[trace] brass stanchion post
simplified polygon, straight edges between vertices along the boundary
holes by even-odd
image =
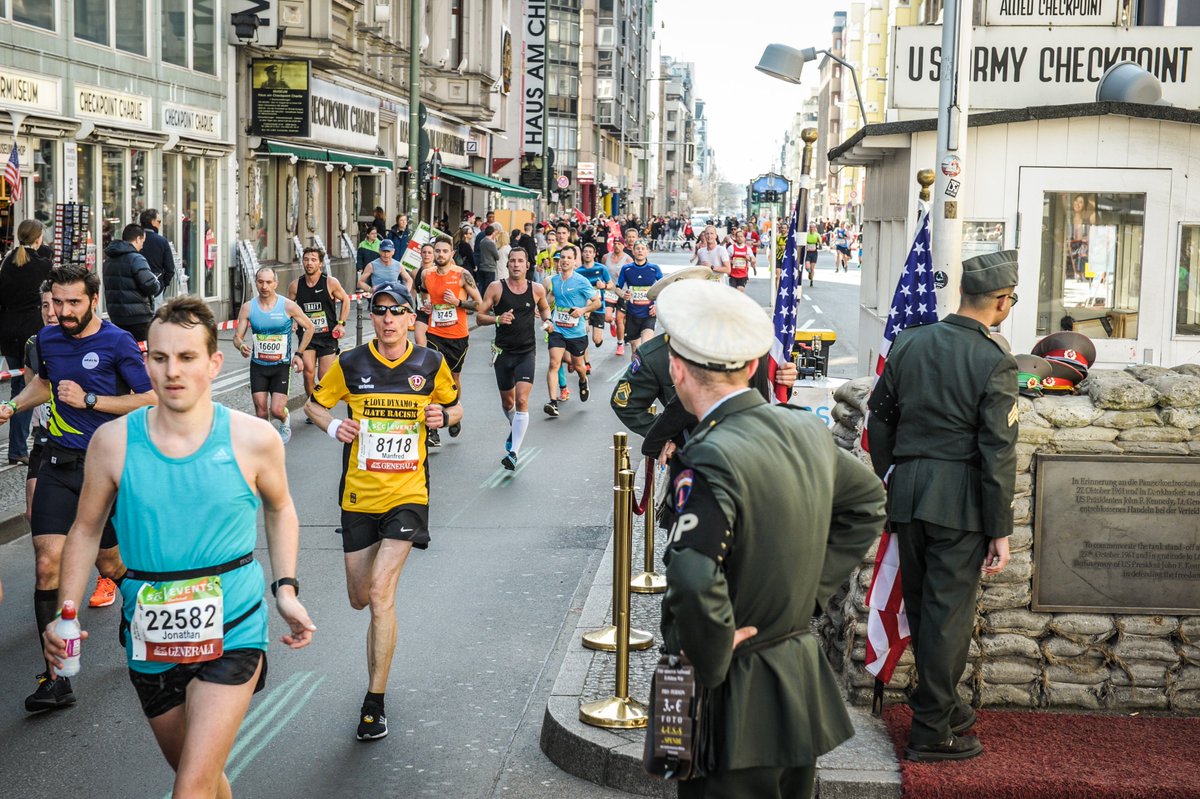
[[[657,460],[649,456],[646,460],[647,478],[645,484],[644,539],[644,571],[633,577],[631,583],[631,590],[636,593],[644,593],[649,594],[666,592],[666,577],[655,571],[655,530],[657,519],[657,509],[655,505],[655,479],[657,467]]]
[[[619,501],[620,474],[629,470],[628,435],[622,432],[614,434],[614,491],[619,491],[614,501],[613,574],[612,603],[613,623],[585,634],[582,641],[584,647],[602,651],[617,651],[617,618],[623,595],[626,609],[628,608],[632,547],[632,501],[623,505]],[[632,650],[643,650],[653,646],[654,639],[651,633],[630,627],[627,634],[627,643]]]
[[[630,591],[629,586],[631,567],[629,556],[632,540],[633,472],[625,468],[618,475],[617,484],[614,488],[615,542],[624,541],[623,547],[614,542],[614,587],[620,600],[614,604],[616,667],[614,696],[580,705],[579,716],[581,721],[598,727],[627,729],[645,727],[648,722],[647,708],[643,703],[630,698],[628,689],[630,638]],[[618,549],[624,550],[625,558],[617,558]]]

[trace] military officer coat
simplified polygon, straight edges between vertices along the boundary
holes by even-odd
[[[714,713],[718,770],[808,766],[854,733],[833,673],[816,640],[808,632],[815,610],[827,603],[881,532],[884,519],[884,488],[868,467],[837,447],[825,425],[813,414],[786,406],[770,406],[757,391],[748,390],[725,399],[704,417],[678,455],[682,469],[673,481],[673,499],[679,512],[665,558],[668,588],[663,601],[662,633],[669,652],[686,652],[702,685],[712,691],[710,711]],[[730,650],[736,628],[755,626],[759,633],[742,646],[763,645],[794,632],[805,633],[737,656]]]
[[[1015,359],[980,322],[952,313],[936,324],[909,327],[896,338],[880,378],[869,400],[868,437],[873,467],[881,479],[888,475],[888,518],[898,523],[920,520],[959,530],[981,532],[992,537],[1010,536],[1013,527],[1012,506],[1015,483],[1017,421],[1017,368]]]

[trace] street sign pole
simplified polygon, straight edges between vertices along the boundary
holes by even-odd
[[[421,18],[423,3],[410,2],[410,31],[415,33],[409,37],[409,121],[408,144],[407,207],[410,224],[416,225],[420,220],[420,208],[418,192],[420,119],[419,114],[420,88],[420,38],[415,32],[423,30]],[[431,216],[429,222],[432,228],[434,221]]]
[[[958,199],[962,194],[968,168],[967,129],[969,110],[969,81],[970,59],[964,57],[972,52],[972,4],[963,0],[945,0],[943,9],[942,54],[937,131],[937,154],[935,196],[931,219],[932,259],[935,271],[939,272],[938,313],[940,318],[957,309],[961,274],[962,222]]]

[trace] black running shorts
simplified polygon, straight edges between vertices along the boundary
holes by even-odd
[[[290,378],[292,371],[290,363],[284,363],[268,366],[251,362],[249,371],[250,379],[250,387],[252,394],[260,393],[281,394],[286,396],[289,392]]]
[[[607,325],[605,312],[602,308],[601,310],[590,313],[588,319],[589,327],[602,329]]]
[[[48,451],[43,449],[40,457],[41,463],[37,472],[37,481],[33,499],[30,526],[33,535],[56,534],[65,535],[74,523],[84,479],[84,464],[82,460],[72,464],[58,465],[51,463]],[[112,516],[115,511],[115,501],[102,533],[100,548],[105,549],[117,546],[117,537],[112,522]]]
[[[253,677],[261,658],[262,667],[253,693],[257,693],[264,688],[268,669],[266,653],[259,649],[234,649],[225,652],[219,659],[197,663],[179,664],[164,672],[151,674],[129,670],[130,679],[136,691],[146,718],[155,718],[185,703],[188,684],[194,679],[216,684],[234,686],[246,684]]]
[[[557,348],[566,350],[568,354],[574,357],[582,357],[586,351],[588,343],[588,339],[586,335],[572,338],[567,338],[563,336],[555,330],[550,332],[548,338],[548,348],[553,349]]]
[[[339,351],[339,347],[338,340],[333,337],[332,334],[325,333],[323,334],[315,334],[312,338],[309,345],[309,350],[313,351],[318,359],[327,356],[336,355]]]
[[[415,549],[426,549],[430,541],[428,526],[428,507],[424,505],[406,504],[378,514],[341,510],[343,552],[350,553],[364,549],[384,539],[410,541]]]
[[[654,331],[656,326],[656,318],[652,316],[637,317],[627,313],[625,324],[624,336],[626,342],[631,342],[639,340],[643,331]]]
[[[747,285],[749,277],[748,276],[738,277],[729,276],[729,285],[734,288],[743,287]]]
[[[503,352],[497,356],[494,366],[497,386],[500,391],[505,392],[513,390],[518,382],[534,383],[536,364],[536,350],[530,350],[524,353],[515,353]]]
[[[430,331],[426,336],[426,346],[442,354],[450,371],[456,374],[462,371],[469,345],[469,338],[465,337],[454,339],[437,336]]]

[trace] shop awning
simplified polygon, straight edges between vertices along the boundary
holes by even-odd
[[[394,170],[395,166],[391,160],[381,157],[364,154],[308,146],[273,140],[264,140],[264,148],[267,153],[284,156],[294,156],[302,160],[325,163],[349,164],[353,166]]]
[[[387,158],[331,149],[327,151],[327,161],[339,163],[347,163],[353,166],[391,170],[395,169],[394,163]]]
[[[477,174],[469,171],[446,167],[442,167],[440,171],[442,176],[494,191],[500,192],[502,196],[519,198],[532,199],[540,196],[538,191],[518,186],[507,182]]]

